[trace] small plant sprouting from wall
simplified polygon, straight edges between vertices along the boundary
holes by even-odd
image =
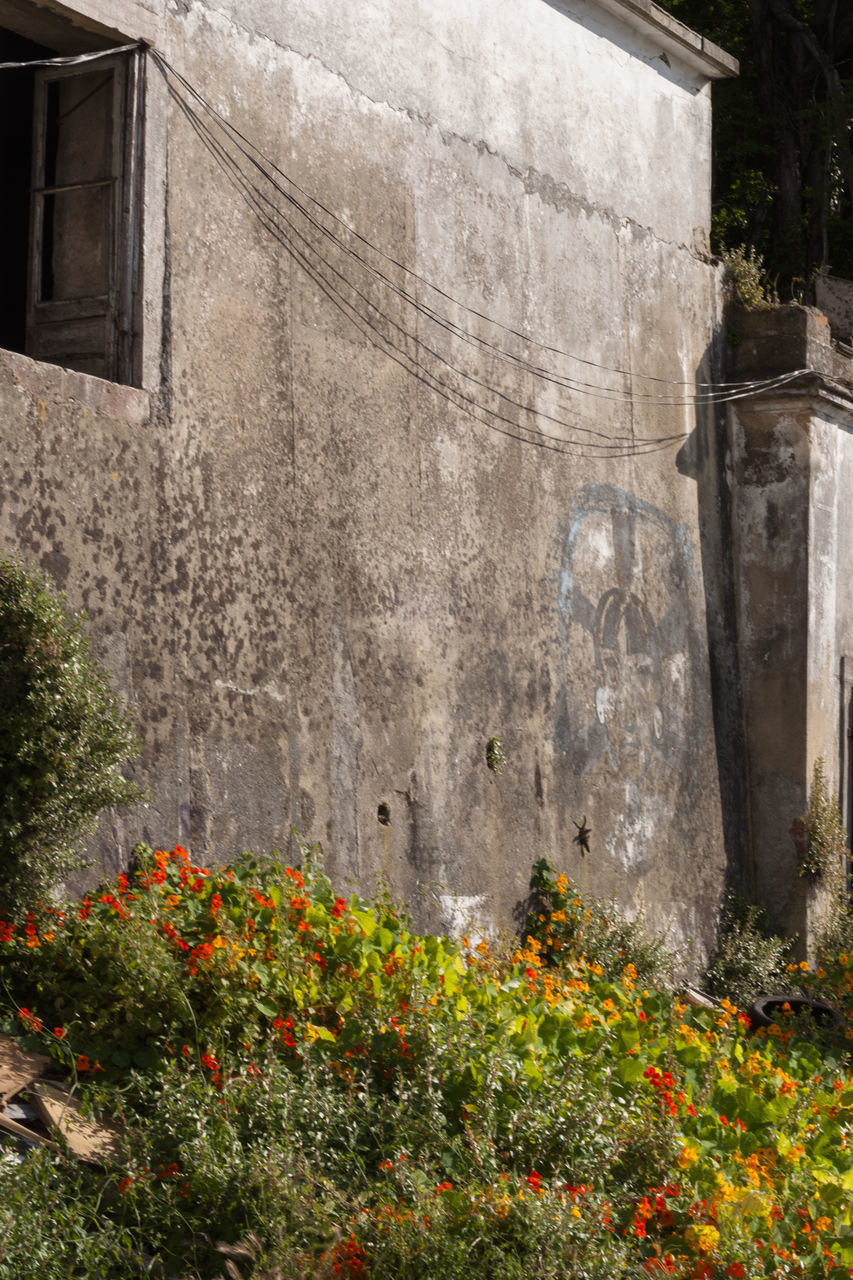
[[[801,819],[805,830],[805,844],[799,867],[800,875],[814,882],[821,881],[829,887],[840,890],[846,852],[846,832],[840,815],[837,796],[830,793],[826,782],[824,762],[821,757],[815,761],[810,792],[808,813]]]
[[[734,249],[724,251],[722,256],[726,271],[726,282],[736,301],[748,310],[759,310],[778,305],[779,300],[776,291],[769,282],[762,257],[756,251],[754,247],[747,248],[743,244]]]
[[[503,748],[501,740],[499,736],[493,736],[487,741],[485,754],[487,766],[493,772],[497,774],[501,774],[508,763],[508,758]]]

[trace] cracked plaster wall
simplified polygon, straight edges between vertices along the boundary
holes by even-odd
[[[556,392],[479,352],[474,376],[504,391],[498,410],[534,396],[544,431],[571,438],[563,453],[520,443],[464,413],[382,354],[261,229],[166,98],[152,68],[147,158],[146,306],[162,340],[144,392],[124,391],[131,405],[95,403],[90,378],[39,397],[39,367],[18,357],[0,361],[0,399],[11,443],[3,463],[0,526],[4,543],[51,567],[73,604],[87,604],[96,645],[140,710],[150,808],[103,823],[98,853],[115,866],[140,834],[159,844],[180,840],[202,856],[287,846],[291,825],[324,844],[337,883],[384,874],[424,924],[455,926],[471,903],[477,929],[512,923],[535,859],[545,854],[600,894],[613,894],[701,955],[711,942],[727,858],[710,684],[729,659],[722,546],[713,518],[717,469],[713,423],[642,399],[661,384],[615,376],[609,396]],[[601,382],[596,364],[687,384],[714,374],[718,274],[702,253],[709,219],[710,101],[707,82],[595,4],[384,2],[183,2],[143,6],[163,54],[296,182],[393,256],[478,311],[592,363],[562,365],[573,378]],[[418,334],[458,362],[472,355],[418,319]],[[499,778],[485,767],[485,742],[499,733],[510,761]],[[451,303],[452,319],[504,341],[507,336]],[[571,841],[583,813],[594,831],[587,858]],[[366,287],[400,325],[412,323],[406,307]],[[637,457],[634,446],[661,436],[675,442]],[[591,456],[590,444],[610,440],[612,456]],[[133,3],[121,33],[135,36]]]

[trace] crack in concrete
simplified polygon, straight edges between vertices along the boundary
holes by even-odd
[[[342,72],[330,66],[318,55],[281,42],[274,37],[247,27],[231,14],[216,6],[205,4],[201,7],[204,15],[215,13],[253,43],[260,40],[278,51],[317,65],[330,77],[340,82],[352,96],[420,124],[426,130],[436,132],[447,147],[457,142],[497,161],[521,184],[526,195],[537,195],[543,204],[549,205],[559,214],[571,209],[600,218],[618,233],[628,228],[676,251],[683,251],[698,259],[698,255],[693,247],[683,242],[662,240],[652,228],[629,216],[621,216],[613,209],[588,200],[572,191],[566,183],[531,166],[524,170],[517,166],[501,151],[482,138],[473,138],[442,127],[431,114],[376,98],[350,82]]]

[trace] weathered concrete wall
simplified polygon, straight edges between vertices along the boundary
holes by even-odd
[[[420,376],[383,354],[259,224],[150,71],[146,169],[146,390],[103,406],[86,378],[43,393],[58,375],[19,356],[0,361],[0,410],[8,439],[0,529],[3,544],[51,567],[73,603],[88,606],[97,646],[140,711],[152,805],[105,828],[104,859],[119,862],[135,838],[190,844],[200,856],[286,844],[291,823],[326,847],[331,874],[367,885],[383,873],[425,924],[510,924],[537,856],[548,855],[593,890],[646,909],[654,926],[705,951],[711,942],[733,835],[724,822],[713,718],[710,682],[732,668],[713,421],[698,420],[690,404],[656,403],[713,375],[719,277],[705,256],[709,213],[710,55],[633,16],[637,5],[417,1],[342,7],[327,0],[181,4],[144,7],[162,54],[306,191],[423,279],[413,289],[466,330],[588,386],[555,386],[437,328],[290,213],[296,228],[324,250],[324,273],[347,272],[369,296],[382,333],[398,333]],[[423,280],[543,345],[526,344],[427,289]],[[510,760],[500,777],[486,768],[485,742],[498,733]],[[135,36],[138,4],[110,6],[119,35]],[[593,834],[586,858],[572,841],[583,815]],[[360,244],[363,256],[399,280],[401,272]]]
[[[774,925],[808,945],[820,923],[823,896],[799,875],[794,823],[806,810],[815,760],[824,759],[828,780],[849,810],[850,651],[853,640],[853,543],[845,516],[846,494],[853,479],[853,406],[849,361],[833,350],[826,318],[812,309],[789,307],[731,317],[730,328],[737,338],[731,369],[737,377],[768,377],[805,368],[812,371],[796,381],[734,404],[729,412],[732,455],[734,559],[736,568],[739,647],[744,696],[749,790],[750,863],[745,886],[768,910]]]
[[[825,275],[818,275],[815,284],[817,306],[829,321],[833,336],[849,347],[853,341],[853,282],[836,277]]]

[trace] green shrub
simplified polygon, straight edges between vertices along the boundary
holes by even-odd
[[[94,827],[98,814],[107,806],[132,803],[142,797],[141,788],[121,775],[120,766],[138,752],[138,743],[130,718],[91,656],[81,620],[72,616],[44,576],[0,557],[0,908],[12,909],[26,896],[44,895],[79,864],[81,841]]]
[[[759,995],[791,991],[791,979],[788,970],[792,943],[772,934],[765,911],[732,893],[728,898],[721,918],[717,953],[705,976],[705,988],[715,997],[727,997],[740,1007],[748,1007]]]

